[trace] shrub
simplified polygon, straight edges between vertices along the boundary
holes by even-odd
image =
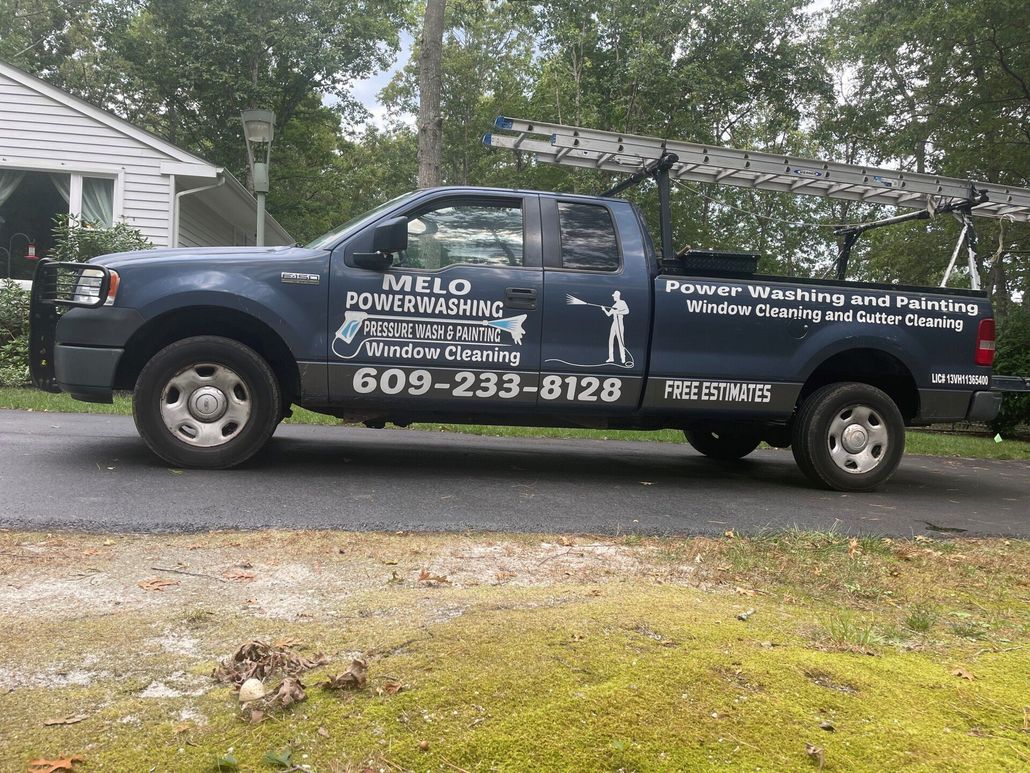
[[[29,346],[29,293],[11,280],[0,280],[0,386],[22,386],[29,382],[28,358]]]
[[[1030,375],[1030,304],[1024,303],[1012,306],[999,330],[994,372],[1003,375]],[[992,430],[1002,434],[1011,434],[1019,424],[1030,424],[1030,395],[1020,395],[1009,393],[1004,396],[1001,412],[992,424]]]
[[[109,228],[101,228],[89,222],[67,215],[60,215],[55,218],[54,237],[54,245],[48,257],[61,261],[85,262],[97,256],[113,253],[150,249],[154,246],[137,230],[121,222]]]

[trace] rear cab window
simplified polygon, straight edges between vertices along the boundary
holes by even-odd
[[[614,224],[608,208],[599,205],[559,201],[557,204],[561,253],[561,265],[562,269],[608,272],[618,272],[622,266],[621,254]]]

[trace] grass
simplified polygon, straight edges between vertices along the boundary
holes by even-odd
[[[906,453],[937,456],[1008,460],[1030,460],[1030,442],[1009,439],[999,443],[992,437],[964,434],[938,433],[925,430],[908,430],[906,442]],[[647,432],[623,430],[603,430],[443,424],[414,424],[410,428],[425,431],[457,432],[482,436],[641,441],[684,443],[683,432],[671,429]],[[64,394],[53,394],[29,388],[9,388],[0,388],[0,409],[15,409],[35,411],[131,415],[131,399],[126,395],[117,393],[111,405],[79,402]],[[304,424],[336,426],[342,423],[339,419],[294,406],[292,417],[286,420],[286,424]]]
[[[182,586],[160,593],[138,590],[132,569],[126,591],[106,614],[92,613],[87,591],[68,590],[80,602],[69,611],[19,615],[2,612],[8,692],[0,695],[0,769],[23,770],[30,758],[83,755],[82,770],[171,770],[210,773],[230,748],[242,771],[273,770],[263,757],[284,748],[315,772],[374,770],[813,770],[805,744],[823,747],[828,770],[880,771],[902,769],[968,771],[1023,769],[1030,761],[1024,725],[1028,675],[1030,543],[1011,540],[963,540],[960,555],[940,552],[940,542],[880,540],[876,550],[835,534],[788,533],[756,539],[648,538],[632,544],[577,537],[570,548],[545,535],[435,536],[266,531],[172,536],[0,534],[0,571],[7,588],[38,583],[43,600],[62,584],[104,588],[127,565],[142,573],[153,560],[212,573],[211,563],[247,560],[257,578],[246,587],[179,575]],[[326,652],[333,662],[304,676],[308,699],[255,725],[242,720],[233,689],[208,678],[216,661],[250,638],[288,638],[308,652]],[[361,577],[365,583],[317,607],[298,597],[296,615],[274,614],[267,601],[304,587],[274,588],[272,577]],[[513,560],[549,544],[546,564],[534,552],[526,572],[553,571],[554,580],[522,586],[475,579],[488,549]],[[940,625],[933,641],[899,632],[921,603],[945,619],[981,629],[975,640]],[[333,693],[319,687],[326,675],[343,671],[356,651],[369,661],[369,686],[356,692]],[[624,558],[588,577],[573,560],[579,545],[600,545]],[[439,567],[446,556],[452,561],[451,582],[435,589],[415,580],[421,566]],[[154,645],[154,637],[182,636],[186,629],[193,655]],[[187,685],[179,694],[141,698],[154,684]],[[854,584],[884,588],[879,602],[848,589]],[[45,727],[44,720],[83,716],[76,724]],[[381,689],[394,679],[404,686],[396,695]],[[756,610],[745,623],[736,618],[745,607]]]

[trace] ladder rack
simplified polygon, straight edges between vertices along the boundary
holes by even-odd
[[[495,128],[505,133],[487,133],[483,139],[486,146],[531,152],[541,162],[631,174],[672,154],[678,158],[668,169],[672,180],[685,180],[755,189],[934,211],[939,205],[971,200],[981,201],[970,206],[970,215],[1030,222],[1030,189],[946,177],[772,154],[768,153],[532,121],[501,116],[496,119]]]

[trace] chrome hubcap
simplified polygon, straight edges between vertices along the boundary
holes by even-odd
[[[164,424],[176,438],[190,445],[200,447],[214,447],[229,442],[243,430],[251,416],[251,397],[247,386],[235,371],[221,364],[202,363],[189,366],[181,370],[170,379],[162,390],[160,412]]]
[[[885,456],[888,446],[888,434],[884,421],[877,411],[866,405],[855,405],[843,409],[834,417],[829,426],[827,440],[831,458],[838,467],[847,472],[856,474],[868,472],[877,467]]]
[[[215,421],[225,413],[228,403],[226,395],[216,387],[201,387],[192,393],[188,401],[189,410],[192,416],[200,421],[207,422]]]

